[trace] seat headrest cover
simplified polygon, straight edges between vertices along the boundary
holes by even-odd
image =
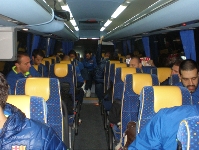
[[[127,74],[132,74],[136,73],[136,68],[128,67],[122,67],[121,70],[121,79],[124,83],[124,80]]]
[[[49,98],[50,94],[50,78],[28,78],[26,79],[25,88],[25,95],[34,96],[43,97],[45,100],[46,102]]]
[[[152,78],[150,74],[136,73],[134,74],[133,74],[132,79],[133,83],[132,86],[133,91],[137,94],[140,95],[140,93],[143,87],[146,86],[152,86]]]
[[[157,112],[162,108],[169,108],[175,106],[181,106],[182,104],[182,96],[180,88],[177,86],[153,86],[154,92],[154,111]]]
[[[110,64],[113,64],[120,63],[119,59],[118,61],[113,61],[115,60],[111,61],[110,60]]]
[[[43,59],[41,63],[44,65],[45,65],[45,59],[44,61]]]
[[[67,76],[68,72],[68,64],[64,63],[59,63],[61,64],[55,64],[54,67],[54,74],[58,77],[63,77]]]
[[[15,106],[19,109],[24,113],[25,113],[26,117],[29,118],[30,118],[30,96],[22,95],[9,95],[7,101],[7,103],[11,104]]]
[[[127,67],[128,66],[124,63],[116,63],[115,66],[115,68],[123,67]]]
[[[42,60],[47,61],[50,63],[48,64],[52,64],[52,59],[50,58],[45,58]]]
[[[60,63],[69,64],[71,64],[71,61],[69,60],[62,60],[64,61],[60,61]]]
[[[157,68],[157,75],[160,83],[164,81],[169,77],[170,77],[171,73],[171,68],[165,68],[167,67],[163,68]]]
[[[38,65],[33,65],[33,66],[38,72]]]

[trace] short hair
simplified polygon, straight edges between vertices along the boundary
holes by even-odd
[[[68,53],[69,57],[71,54],[75,55],[75,57],[77,57],[77,53],[73,50],[72,50]]]
[[[3,74],[1,72],[0,74],[0,106],[3,110],[5,107],[5,105],[7,100],[9,88],[8,84]]]
[[[29,57],[29,55],[27,53],[23,52],[18,52],[17,55],[17,61],[16,59],[15,63],[21,63],[21,57],[25,56]]]
[[[93,53],[89,50],[86,50],[85,53],[86,54],[90,54]]]
[[[37,56],[38,55],[44,58],[45,57],[44,52],[40,49],[34,49],[33,53],[32,51],[32,55],[35,59]]]
[[[173,64],[173,65],[177,66],[181,66],[180,65],[183,60],[184,59],[177,59]]]
[[[131,57],[131,59],[137,59],[140,64],[141,62],[141,61],[140,57],[136,56],[132,56],[134,57]]]
[[[181,71],[190,71],[196,69],[197,69],[197,73],[198,71],[198,64],[196,63],[197,62],[191,59],[186,59],[188,60],[183,60],[180,65],[179,70],[180,75],[181,75]]]

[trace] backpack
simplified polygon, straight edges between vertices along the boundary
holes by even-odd
[[[70,84],[67,82],[61,82],[60,84],[60,88],[61,98],[62,100],[66,105],[68,113],[68,115],[72,115],[73,113],[73,109],[74,103],[72,97],[73,96],[69,93],[70,89]]]

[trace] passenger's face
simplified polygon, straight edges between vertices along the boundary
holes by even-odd
[[[74,60],[76,58],[74,54],[71,54],[69,55],[70,59]]]
[[[181,71],[181,76],[180,76],[182,84],[190,91],[188,92],[192,92],[191,93],[195,91],[198,85],[198,74],[197,69],[193,69],[195,70],[187,71]]]
[[[23,73],[23,74],[29,71],[30,67],[31,67],[30,62],[30,58],[27,56],[22,56],[20,62],[19,63],[15,63],[16,67],[17,67],[17,71]]]
[[[179,66],[173,65],[173,67],[171,69],[171,75],[176,74],[180,75],[179,74]]]
[[[90,59],[91,58],[91,54],[87,53],[86,56],[87,59]]]
[[[140,68],[141,68],[140,64],[141,65],[138,59],[132,58],[134,59],[131,59],[129,63],[129,67]]]
[[[35,58],[33,57],[34,64],[36,65],[40,65],[42,63],[43,57],[39,55],[38,54]]]

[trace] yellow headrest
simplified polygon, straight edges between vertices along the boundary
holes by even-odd
[[[46,102],[49,98],[50,94],[50,83],[49,78],[28,78],[26,79],[25,90],[25,95],[33,96],[37,96],[42,97],[45,99]]]
[[[9,103],[15,106],[23,112],[24,112],[27,118],[30,118],[30,96],[22,95],[9,95],[7,101],[7,103]]]
[[[121,57],[121,55],[122,54],[118,53],[118,56]]]
[[[136,73],[136,68],[128,67],[122,67],[121,70],[121,79],[124,83],[124,80],[127,74],[132,74]]]
[[[33,65],[33,66],[38,72],[38,65]]]
[[[62,60],[64,61],[60,61],[60,63],[71,64],[71,61],[69,60]]]
[[[63,77],[67,76],[68,72],[68,64],[64,63],[58,63],[60,64],[55,64],[54,69],[54,74],[58,77]]]
[[[157,68],[157,76],[159,80],[160,83],[164,81],[169,77],[170,77],[171,73],[171,68]]]
[[[41,63],[44,65],[45,65],[45,59],[44,61],[43,59]]]
[[[113,64],[120,63],[120,61],[116,61],[114,60],[109,62],[111,63],[109,64]]]
[[[180,88],[177,86],[153,86],[154,92],[154,111],[157,112],[162,108],[167,108],[175,106],[181,106],[182,104],[182,96]]]
[[[52,63],[52,59],[50,58],[45,58],[42,60],[47,61],[48,61],[51,66]]]
[[[104,57],[105,53],[102,53],[102,57]]]
[[[115,69],[118,68],[122,67],[126,67],[128,66],[124,63],[116,63],[115,65]]]
[[[140,93],[143,87],[146,86],[152,86],[152,78],[150,74],[136,73],[137,74],[133,74],[132,79],[133,77],[133,82],[132,87],[133,91],[137,94],[140,95]]]

